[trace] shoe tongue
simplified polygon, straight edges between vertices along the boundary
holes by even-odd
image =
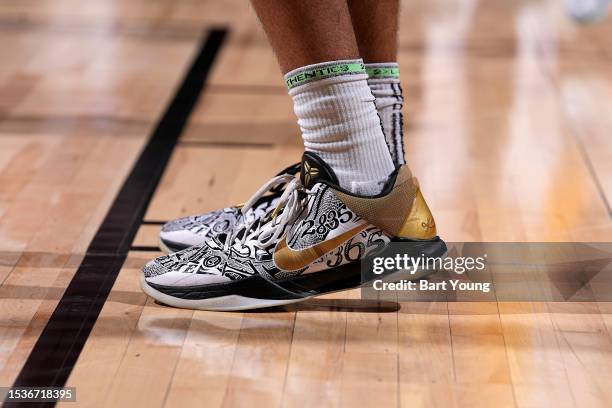
[[[338,185],[338,179],[331,167],[320,158],[317,154],[306,151],[302,157],[300,176],[301,183],[308,189],[312,187],[316,182],[325,181],[332,183],[330,184]]]

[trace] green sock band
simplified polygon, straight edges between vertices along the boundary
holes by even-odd
[[[399,67],[384,66],[384,65],[377,66],[373,64],[367,64],[366,71],[370,79],[387,78],[399,78],[400,73],[399,71]]]
[[[365,66],[361,60],[352,60],[348,61],[338,61],[311,65],[291,71],[285,75],[286,86],[290,89],[317,80],[324,79],[336,76],[350,74],[366,74]]]

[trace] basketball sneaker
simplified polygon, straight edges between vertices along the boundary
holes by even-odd
[[[236,205],[207,213],[179,218],[168,222],[163,225],[160,232],[160,248],[166,253],[177,252],[195,245],[201,244],[208,239],[211,239],[220,234],[226,234],[260,217],[276,205],[285,185],[281,183],[272,188],[249,208],[242,211],[242,205]],[[279,172],[276,176],[285,175],[295,176],[299,171],[300,163],[296,163]]]
[[[264,186],[241,209],[246,213],[261,199],[260,194],[279,185],[286,185],[275,206],[269,209],[263,217],[256,218],[226,234],[220,234],[197,246],[152,260],[143,269],[141,285],[145,293],[162,303],[176,307],[209,310],[242,310],[293,303],[325,293],[357,287],[363,284],[360,265],[363,258],[379,252],[392,242],[410,242],[415,244],[419,253],[411,256],[443,257],[446,252],[446,244],[437,236],[434,220],[415,179],[406,165],[398,167],[390,176],[382,192],[374,197],[359,196],[341,188],[333,171],[319,156],[307,151],[303,156],[299,179],[290,175],[277,176]]]

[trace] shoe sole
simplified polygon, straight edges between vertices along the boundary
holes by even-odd
[[[203,299],[185,299],[172,296],[162,292],[156,289],[148,283],[142,274],[140,280],[141,287],[147,295],[166,305],[179,308],[200,310],[219,311],[235,311],[255,309],[285,305],[302,301],[308,298],[286,299],[264,299],[254,298],[238,295],[227,295]]]
[[[331,270],[301,275],[289,280],[272,282],[258,275],[254,275],[244,279],[219,284],[178,287],[160,285],[149,282],[141,275],[140,283],[144,292],[158,301],[169,306],[191,309],[221,311],[233,311],[255,309],[296,303],[315,296],[360,287],[370,282],[362,282],[360,261],[340,266]],[[426,251],[430,256],[445,257],[447,250],[444,242],[440,238],[436,240],[420,242],[422,246],[419,252]],[[411,280],[420,280],[436,272],[434,271],[418,271]]]

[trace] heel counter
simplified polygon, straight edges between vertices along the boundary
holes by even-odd
[[[392,237],[403,239],[428,240],[436,237],[437,233],[434,219],[422,195],[417,179],[413,177],[408,167],[404,165],[399,169],[393,185],[390,190],[373,197],[364,197],[333,189],[332,190],[336,197],[353,212]]]
[[[423,239],[425,240],[435,238],[437,235],[437,231],[435,221],[431,212],[423,196],[419,187],[417,188],[413,204],[409,213],[405,218],[397,234],[397,238]]]

